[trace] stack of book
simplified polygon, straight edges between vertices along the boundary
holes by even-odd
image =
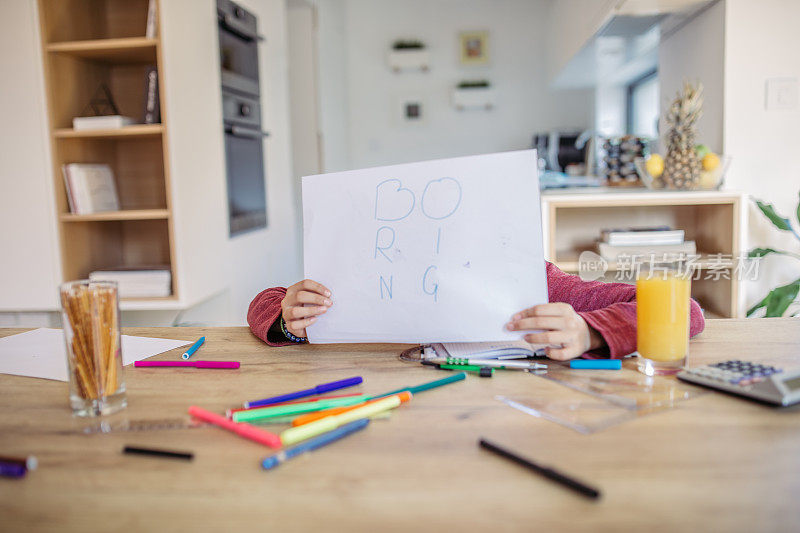
[[[84,164],[72,163],[61,166],[68,200],[71,213],[84,215],[108,211],[116,211],[120,209],[119,201],[113,172],[109,165],[103,164]]]
[[[122,267],[105,270],[92,271],[88,278],[93,281],[112,281],[118,284],[119,298],[143,298],[166,297],[171,295],[171,273],[168,266],[154,266],[150,267]]]
[[[657,226],[620,229],[606,229],[601,231],[601,240],[598,244],[598,253],[608,261],[617,261],[619,256],[624,256],[629,258],[633,256],[648,257],[653,253],[656,258],[665,257],[687,256],[696,254],[696,246],[694,241],[684,241],[684,230],[675,230],[668,226]]]

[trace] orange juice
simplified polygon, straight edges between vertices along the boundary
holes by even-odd
[[[659,367],[676,371],[684,364],[688,349],[690,297],[690,277],[674,272],[654,272],[638,276],[636,287],[637,313],[637,349],[641,357],[650,360],[650,366],[656,369],[654,373],[667,373],[659,371]]]

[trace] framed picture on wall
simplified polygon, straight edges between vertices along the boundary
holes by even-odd
[[[470,31],[459,33],[460,53],[460,63],[463,65],[486,65],[489,61],[488,36],[488,31]]]

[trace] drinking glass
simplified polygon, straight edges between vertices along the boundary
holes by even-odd
[[[638,365],[639,370],[647,375],[667,375],[677,373],[685,365],[688,352],[691,275],[684,260],[651,261],[643,264],[637,276],[636,287],[637,313],[637,350],[639,354]]]
[[[60,298],[62,309],[62,319],[67,355],[67,363],[69,378],[69,399],[74,415],[85,417],[111,414],[124,408],[127,404],[123,375],[119,315],[118,286],[115,282],[81,280],[64,283],[60,287]]]

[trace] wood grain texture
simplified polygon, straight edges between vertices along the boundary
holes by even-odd
[[[777,409],[712,392],[676,407],[587,436],[512,409],[494,399],[494,395],[536,394],[548,399],[580,394],[533,375],[501,371],[489,380],[470,376],[466,381],[416,395],[386,420],[375,420],[365,431],[266,473],[258,464],[271,450],[215,428],[86,435],[70,434],[84,423],[70,418],[66,383],[0,375],[0,454],[38,456],[41,466],[22,480],[0,479],[0,530],[117,531],[257,530],[270,531],[549,531],[796,531],[800,520],[800,408]],[[404,345],[311,345],[269,348],[243,328],[135,328],[125,334],[193,340],[204,334],[208,339],[195,358],[242,361],[239,371],[126,367],[129,407],[114,419],[159,419],[183,416],[192,403],[219,412],[245,401],[355,375],[364,376],[363,392],[376,393],[441,377],[442,372],[397,359]],[[732,358],[768,361],[787,367],[800,365],[800,320],[795,319],[709,320],[705,332],[691,342],[691,366]],[[477,447],[481,435],[600,487],[604,497],[592,502]],[[194,451],[192,463],[122,455],[124,444]],[[180,349],[155,357],[162,360],[179,358]],[[0,329],[0,336],[23,331]]]

